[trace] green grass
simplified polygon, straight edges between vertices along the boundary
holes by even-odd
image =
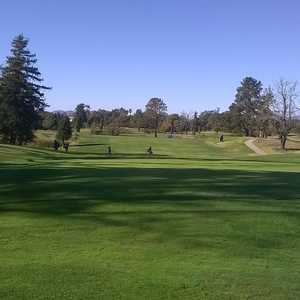
[[[0,299],[300,299],[300,154],[256,156],[245,147],[242,137],[226,136],[223,144],[218,143],[216,134],[207,134],[202,136],[171,139],[161,136],[157,139],[147,136],[92,136],[83,130],[78,141],[70,147],[70,153],[55,153],[51,150],[37,147],[0,146]],[[144,152],[150,144],[156,154],[150,159]],[[113,154],[111,158],[105,154],[108,145],[112,146]]]

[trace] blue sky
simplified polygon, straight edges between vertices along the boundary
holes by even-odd
[[[266,87],[281,77],[292,80],[300,79],[300,0],[254,0],[250,1],[234,0],[89,0],[82,1],[66,0],[1,0],[0,5],[0,60],[2,64],[9,53],[10,42],[15,35],[22,33],[30,39],[30,49],[37,54],[40,69],[47,84],[54,88],[47,94],[47,102],[51,105],[50,110],[63,109],[73,109],[76,104],[83,102],[91,105],[95,109],[100,108],[125,107],[135,109],[144,106],[150,97],[162,97],[166,102],[170,112],[175,112],[211,109],[218,107],[225,110],[234,99],[235,90],[242,78],[246,76],[252,76],[262,81]]]

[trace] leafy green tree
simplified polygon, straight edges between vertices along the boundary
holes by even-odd
[[[79,132],[81,128],[83,128],[87,122],[88,120],[88,111],[90,107],[87,105],[83,103],[81,103],[77,105],[75,109],[75,113],[73,121],[74,126],[77,132]]]
[[[0,133],[4,141],[13,144],[17,144],[21,145],[28,142],[32,141],[34,135],[34,131],[37,127],[39,123],[40,112],[42,112],[46,106],[43,90],[50,88],[41,85],[42,80],[41,75],[36,65],[37,60],[35,54],[31,54],[27,47],[29,42],[23,35],[19,35],[12,40],[11,48],[11,56],[7,57],[6,63],[1,70],[0,87]]]
[[[180,116],[179,117],[177,124],[177,130],[178,132],[188,134],[188,133],[191,129],[192,126],[191,121],[192,121],[188,113],[182,112]]]
[[[144,115],[141,109],[137,109],[134,115],[133,116],[133,124],[137,127],[139,132],[142,127],[144,127]]]
[[[204,131],[205,130],[209,131],[213,130],[217,132],[219,132],[221,129],[221,115],[218,108],[217,110],[204,111],[200,113],[199,118],[199,125],[200,131]]]
[[[200,132],[203,131],[208,131],[213,129],[213,127],[210,121],[211,121],[212,116],[213,118],[214,111],[204,111],[200,113],[199,112],[198,121],[198,127]]]
[[[111,112],[111,116],[110,123],[114,123],[114,127],[129,127],[130,118],[128,114],[129,112],[129,111],[121,107],[122,108],[114,109]]]
[[[70,120],[68,116],[63,116],[59,121],[58,126],[56,138],[63,143],[67,140],[69,140],[72,136],[72,128]]]
[[[209,130],[214,130],[217,134],[220,131],[222,131],[222,115],[219,110],[220,109],[215,109],[217,110],[211,111],[208,121],[208,126]]]
[[[45,111],[40,114],[41,120],[41,124],[40,128],[46,130],[57,130],[58,121],[58,117],[57,114],[50,112]]]
[[[97,111],[93,111],[89,113],[88,118],[88,126],[94,130],[100,133],[102,133],[105,126],[107,126],[111,117],[111,112],[106,110],[100,109]]]
[[[273,92],[271,88],[269,88],[264,90],[261,97],[257,111],[257,117],[256,121],[257,129],[259,137],[266,138],[271,134],[273,130],[273,126],[275,117],[273,112],[272,111],[272,107],[274,103],[275,99],[274,93]]]
[[[102,122],[101,114],[97,111],[91,111],[89,115],[88,122],[88,126],[91,130],[92,135],[93,134],[96,134],[101,133],[101,120]]]
[[[179,118],[179,115],[177,114],[172,114],[168,116],[168,120],[170,124],[169,126],[169,130],[170,134],[174,134],[176,131]]]
[[[167,106],[163,101],[162,99],[158,98],[151,98],[146,105],[145,115],[148,120],[150,128],[154,129],[154,136],[157,137],[158,132],[160,124],[163,119],[166,115],[167,110]]]

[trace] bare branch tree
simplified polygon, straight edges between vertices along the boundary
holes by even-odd
[[[297,85],[298,85],[297,81],[288,81],[281,78],[275,85],[274,112],[277,117],[278,125],[278,129],[280,137],[282,150],[286,150],[286,144],[288,136],[291,130],[295,125],[295,120],[297,108],[297,102],[298,98]]]

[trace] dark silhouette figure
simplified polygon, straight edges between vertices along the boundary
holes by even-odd
[[[63,145],[65,152],[68,152],[69,147],[69,143],[64,143]]]
[[[57,151],[58,151],[58,150],[60,146],[59,142],[55,139],[53,145],[54,150]]]
[[[108,146],[108,155],[112,155],[112,151],[111,146]]]
[[[153,153],[151,145],[147,150],[148,154],[151,156]]]
[[[219,140],[221,141],[219,142],[224,142],[224,135],[222,133]]]

